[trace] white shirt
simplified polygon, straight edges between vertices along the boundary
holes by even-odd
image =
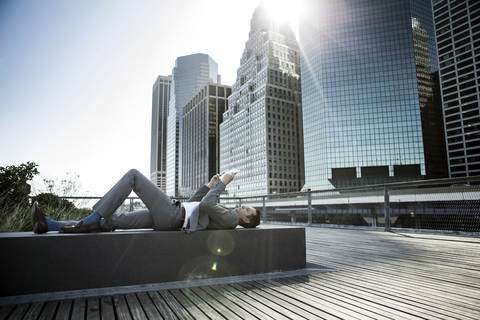
[[[191,216],[194,210],[198,207],[199,207],[200,202],[198,201],[196,202],[183,202],[182,205],[185,209],[185,219],[182,228],[186,228],[186,227]]]

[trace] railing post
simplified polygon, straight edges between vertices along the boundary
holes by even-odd
[[[384,208],[385,226],[385,231],[391,231],[390,222],[390,211],[389,192],[389,188],[386,186],[384,186]]]
[[[312,226],[312,220],[313,222],[312,213],[312,207],[311,194],[309,191],[308,196],[308,226]]]
[[[266,221],[266,198],[264,195],[263,199],[263,203],[262,218],[262,222],[265,223]]]
[[[134,200],[132,197],[130,200],[129,211],[132,212],[134,208]]]

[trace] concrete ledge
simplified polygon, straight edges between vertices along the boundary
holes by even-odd
[[[300,227],[243,229],[204,231],[188,234],[177,231],[119,231],[108,233],[86,234],[72,234],[52,233],[41,235],[30,233],[0,233],[0,255],[2,259],[0,266],[0,297],[63,291],[150,284],[177,281],[187,281],[302,269],[306,267],[305,229]]]

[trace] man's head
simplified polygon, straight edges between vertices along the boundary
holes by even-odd
[[[247,228],[255,228],[260,222],[260,212],[259,210],[252,207],[244,206],[235,209],[235,211],[239,217],[239,223],[242,227]]]

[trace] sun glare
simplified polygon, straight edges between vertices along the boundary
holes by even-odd
[[[297,4],[302,1],[295,2],[283,0],[264,0],[266,6],[267,6],[268,10],[277,20],[282,21],[286,21],[292,25],[296,30],[298,25],[298,21],[299,5]]]

